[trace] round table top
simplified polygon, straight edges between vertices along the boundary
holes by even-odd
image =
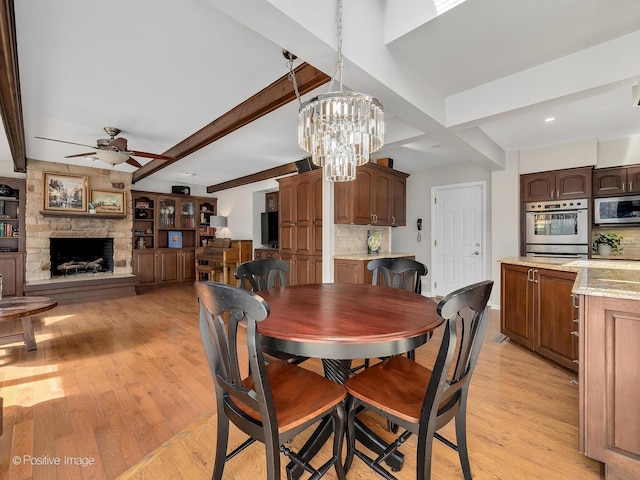
[[[345,359],[381,357],[408,351],[426,342],[430,332],[443,323],[443,319],[436,313],[437,303],[431,299],[415,293],[381,286],[349,284],[309,284],[270,289],[259,293],[269,306],[271,315],[257,326],[264,344],[288,353],[322,358]]]
[[[5,297],[0,300],[0,320],[7,320],[36,314],[54,308],[58,304],[57,299],[48,297],[38,296],[31,296],[29,297],[19,296],[13,297]]]

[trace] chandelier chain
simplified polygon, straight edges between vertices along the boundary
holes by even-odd
[[[337,59],[334,72],[332,76],[328,91],[331,92],[335,81],[338,80],[340,93],[343,89],[342,73],[343,69],[343,31],[342,12],[343,14],[342,0],[337,0],[337,9],[336,13],[337,21]]]
[[[302,104],[301,97],[298,88],[297,80],[295,74],[293,66],[294,64],[294,55],[289,54],[287,62],[288,70],[289,68],[289,73],[288,77],[290,81],[292,81],[296,97],[300,105]]]

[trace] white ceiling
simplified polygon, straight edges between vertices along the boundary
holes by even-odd
[[[502,169],[505,151],[532,148],[585,139],[610,140],[640,133],[640,107],[632,108],[632,88],[640,79],[640,2],[636,0],[469,0],[436,17],[433,2],[418,0],[344,0],[344,87],[374,95],[386,106],[386,145],[375,157],[393,157],[397,169],[410,173],[456,163],[472,161],[493,169]],[[93,0],[33,0],[16,3],[16,25],[27,158],[105,168],[103,163],[83,158],[63,159],[92,149],[34,138],[40,136],[91,145],[105,136],[103,126],[119,127],[133,150],[162,153],[288,72],[280,49],[287,48],[303,60],[331,75],[334,68],[336,42],[335,2],[304,0],[180,0],[112,0],[106,3]],[[293,102],[154,174],[149,178],[176,184],[213,185],[306,157],[296,142],[297,102]],[[0,158],[10,160],[4,138]],[[557,121],[546,125],[543,119],[553,115]],[[304,97],[327,91],[327,85]],[[134,168],[124,165],[115,168],[133,172]]]

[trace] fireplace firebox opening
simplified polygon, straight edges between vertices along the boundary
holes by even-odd
[[[114,268],[114,243],[113,238],[50,238],[50,246],[51,276],[66,276],[80,274],[86,274],[108,272],[112,272]]]

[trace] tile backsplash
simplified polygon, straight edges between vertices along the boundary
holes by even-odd
[[[592,231],[593,236],[599,233],[614,233],[622,237],[622,250],[621,254],[616,256],[627,258],[640,259],[640,227],[620,227],[616,228],[610,227],[603,227],[599,228],[593,228]],[[597,252],[592,252],[592,255],[597,255]]]
[[[379,227],[355,225],[346,225],[336,224],[334,240],[335,250],[335,255],[346,255],[367,253],[367,231],[381,233],[381,252],[390,252],[390,231],[391,227]]]

